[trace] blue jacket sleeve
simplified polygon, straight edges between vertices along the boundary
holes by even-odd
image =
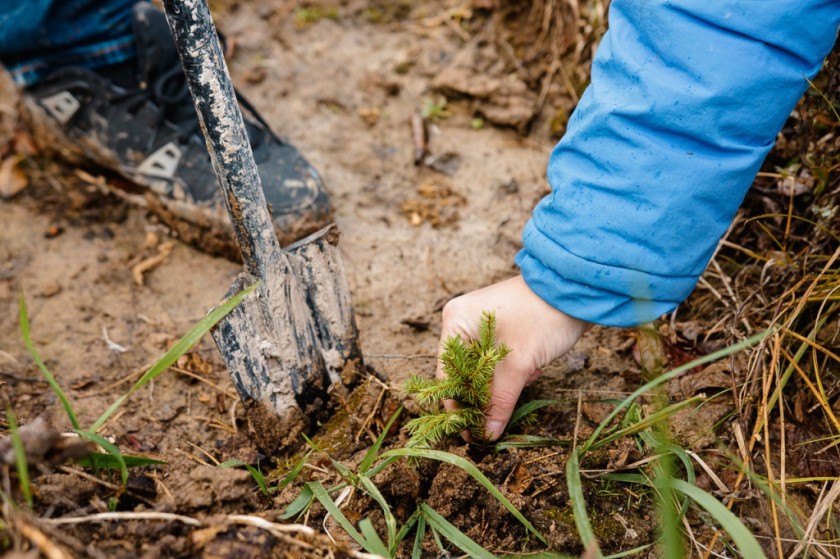
[[[689,295],[726,230],[781,127],[836,41],[840,19],[840,0],[754,0],[699,2],[695,0],[612,0],[608,29],[593,61],[591,81],[548,163],[548,179],[553,192],[539,203],[524,231],[524,248],[516,258],[529,287],[551,305],[569,315],[598,324],[626,326],[648,322],[673,309]]]

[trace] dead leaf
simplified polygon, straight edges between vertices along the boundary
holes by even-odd
[[[712,364],[696,372],[690,372],[678,379],[679,391],[683,398],[689,398],[697,394],[704,393],[712,394],[733,387],[733,373],[730,361],[721,361]]]
[[[0,198],[8,199],[14,196],[23,190],[28,186],[29,182],[28,176],[21,167],[21,163],[25,157],[18,155],[11,155],[3,160],[0,164]]]

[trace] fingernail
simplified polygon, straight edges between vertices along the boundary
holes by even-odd
[[[485,425],[485,430],[487,434],[487,438],[492,441],[498,439],[502,433],[505,425],[503,422],[496,420],[488,420]]]

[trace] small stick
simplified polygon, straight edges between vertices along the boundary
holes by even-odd
[[[33,526],[16,518],[16,527],[21,533],[25,537],[32,543],[49,559],[71,559],[71,557],[62,550],[59,546],[50,540],[44,533]]]
[[[53,525],[60,525],[77,524],[102,521],[149,520],[177,521],[190,526],[201,527],[203,526],[202,522],[194,518],[171,513],[157,512],[149,511],[151,512],[107,512],[78,517],[68,517],[52,519],[42,519],[43,522]]]
[[[424,359],[435,358],[438,356],[435,354],[368,354],[366,352],[365,358],[395,359],[403,359],[407,360],[418,359]]]
[[[413,112],[411,119],[412,134],[414,149],[414,162],[415,166],[420,165],[424,159],[428,152],[427,147],[428,136],[427,131],[423,117],[419,112]]]
[[[99,390],[82,394],[82,398],[94,397],[106,394],[115,388],[140,376],[154,364],[154,362],[150,361],[119,379],[113,383]]]
[[[239,399],[235,393],[229,391],[225,388],[214,383],[212,381],[190,371],[176,366],[171,366],[170,370],[189,377],[206,384],[210,386],[219,392],[228,397],[235,400]]]
[[[199,451],[211,460],[216,466],[220,466],[220,462],[213,456],[210,453],[199,446],[187,440],[186,443]]]
[[[369,430],[368,428],[379,409],[383,399],[386,393],[389,389],[387,385],[383,385],[382,389],[369,415],[365,419],[355,437],[355,442],[359,442],[363,432]],[[375,442],[376,437],[373,437],[372,442]]]

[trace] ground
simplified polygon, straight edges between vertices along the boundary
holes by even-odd
[[[340,479],[327,456],[355,469],[399,405],[407,406],[397,425],[418,409],[398,388],[410,374],[432,375],[444,301],[511,275],[523,225],[547,188],[544,176],[547,157],[575,97],[576,80],[566,91],[549,78],[544,97],[528,76],[508,84],[503,66],[486,65],[489,78],[498,79],[506,95],[488,100],[462,65],[487,58],[487,38],[494,28],[492,3],[389,2],[330,5],[225,0],[213,4],[219,26],[228,37],[230,69],[235,83],[279,133],[293,142],[322,173],[332,198],[363,351],[371,377],[339,407],[338,418],[313,434],[322,451],[311,455],[302,473],[287,487],[264,496],[247,470],[216,465],[234,459],[275,472],[269,483],[288,473],[300,455],[264,456],[252,441],[247,417],[212,341],[207,337],[169,371],[139,391],[100,429],[125,452],[160,458],[165,464],[132,469],[127,491],[119,488],[119,478],[74,466],[52,466],[33,482],[35,513],[6,510],[7,531],[0,547],[15,557],[199,557],[320,556],[355,554],[353,541],[317,505],[289,531],[280,531],[280,516],[308,480],[334,486]],[[203,253],[173,237],[149,212],[102,192],[107,175],[54,162],[35,148],[11,174],[23,189],[0,204],[0,385],[22,426],[43,415],[61,431],[71,426],[24,346],[18,322],[18,293],[26,297],[34,345],[71,398],[82,425],[90,425],[161,354],[223,298],[241,266]],[[613,404],[638,387],[643,373],[634,331],[595,328],[524,395],[526,399],[557,398],[524,433],[554,438],[556,445],[494,451],[453,441],[447,450],[471,460],[544,535],[552,551],[583,553],[566,485],[566,462],[572,445],[589,436]],[[401,523],[421,499],[494,555],[546,549],[465,472],[450,465],[400,463],[373,478]],[[618,482],[587,477],[584,489],[595,533],[606,553],[650,545],[656,537],[651,500]],[[737,399],[719,396],[671,422],[677,440],[715,466],[743,443],[735,431],[719,427],[736,414]],[[672,365],[723,347],[723,338],[711,335],[737,326],[737,321],[722,324],[700,297],[684,317],[661,327]],[[713,368],[699,368],[667,387],[671,402],[730,385],[735,359]],[[585,466],[588,471],[621,468],[643,458],[637,441],[628,439],[592,454]],[[14,89],[4,82],[0,106],[3,140],[21,151],[26,139],[17,127]],[[188,518],[98,520],[65,526],[50,521],[111,511],[174,513]],[[380,530],[385,524],[373,501],[356,495],[343,510],[353,522],[368,516]],[[717,467],[717,480],[698,466],[698,486],[714,491],[716,482],[738,489],[737,471]],[[417,165],[412,120],[422,113],[428,131],[427,156]],[[708,518],[694,511],[686,521],[696,539],[707,543],[715,530]],[[742,513],[752,531],[771,537],[766,506]],[[387,433],[384,449],[398,448],[407,437],[396,428]],[[436,545],[427,537],[422,554],[435,556]],[[805,491],[802,508],[813,507],[814,495]],[[410,556],[411,536],[398,553]],[[808,475],[837,475],[829,468]],[[7,467],[4,493],[11,493]],[[274,523],[262,527],[255,515]],[[641,556],[658,556],[650,547]]]

